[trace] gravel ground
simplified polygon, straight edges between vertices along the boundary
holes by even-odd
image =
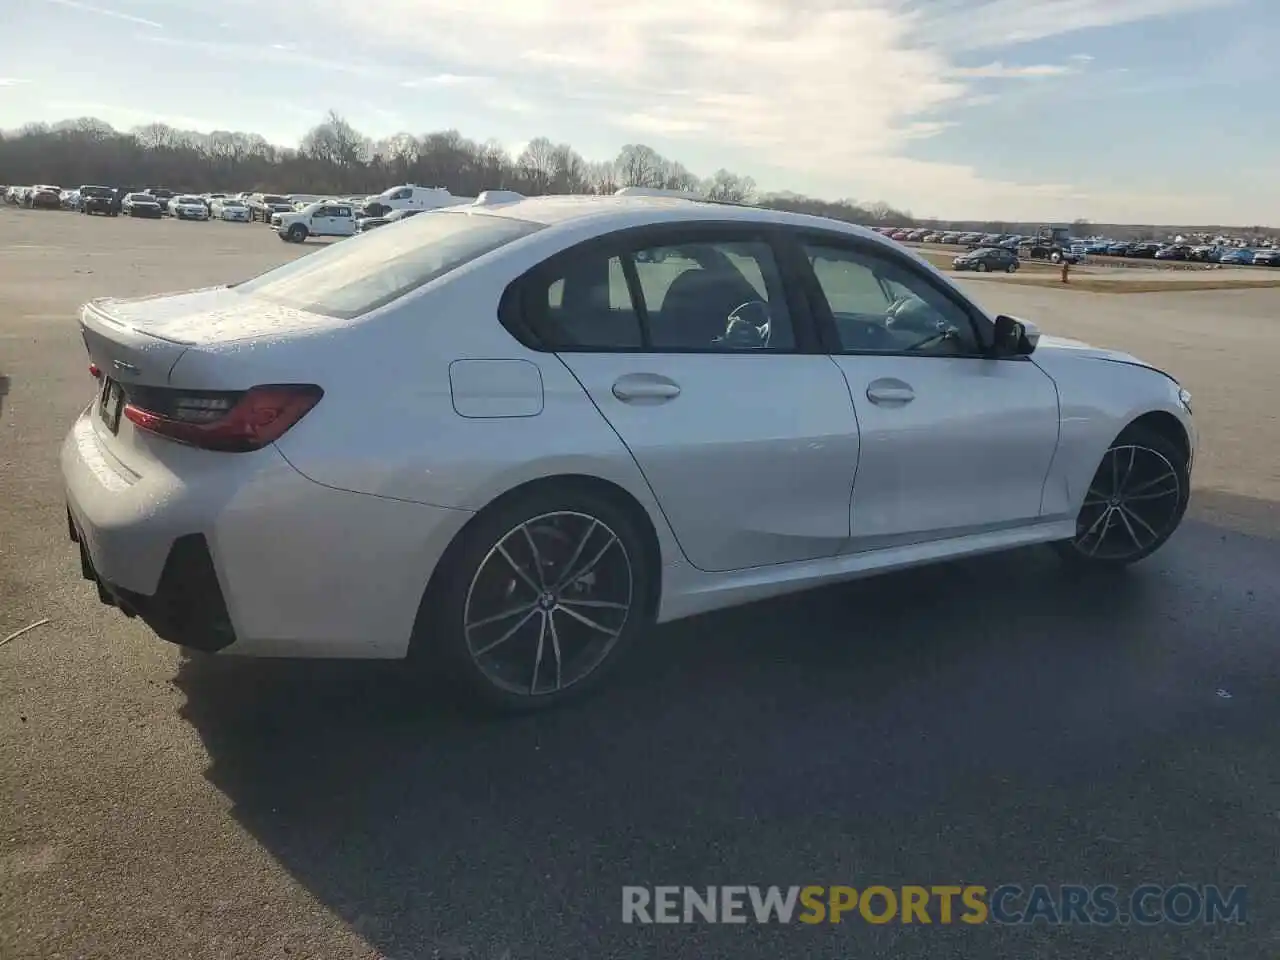
[[[237,279],[302,252],[259,226],[114,220],[0,208],[0,638],[36,620],[50,621],[0,648],[0,956],[7,958],[461,958],[752,957],[1215,958],[1246,960],[1280,956],[1280,760],[1280,466],[1276,390],[1280,365],[1280,290],[1258,290],[1114,297],[975,282],[968,289],[991,308],[1038,320],[1046,330],[1132,351],[1168,367],[1190,388],[1204,439],[1191,512],[1182,530],[1159,555],[1104,586],[1072,582],[1040,549],[905,573],[698,619],[658,630],[615,684],[591,701],[551,715],[479,723],[433,702],[391,665],[194,661],[97,603],[66,538],[55,451],[92,389],[72,312],[88,296],[140,294]],[[1138,882],[1248,884],[1249,921],[1241,926],[1068,927],[930,926],[626,926],[620,921],[622,884],[995,884]]]

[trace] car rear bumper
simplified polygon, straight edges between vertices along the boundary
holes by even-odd
[[[147,623],[161,638],[181,646],[245,656],[396,658],[404,656],[425,586],[440,556],[472,513],[325,488],[299,474],[274,447],[251,454],[215,454],[157,440],[172,455],[164,462],[149,459],[135,470],[117,460],[101,442],[92,410],[81,415],[64,443],[61,456],[70,536],[79,546],[82,574],[96,585],[99,600]]]

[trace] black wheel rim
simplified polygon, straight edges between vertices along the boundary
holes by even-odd
[[[583,513],[564,511],[545,514],[519,524],[498,540],[479,565],[468,590],[463,613],[467,649],[475,665],[492,684],[508,693],[532,697],[558,693],[582,681],[596,670],[612,652],[630,616],[633,603],[633,568],[626,545],[605,522]]]
[[[1179,519],[1183,497],[1183,478],[1170,460],[1158,451],[1139,445],[1118,445],[1107,451],[1090,487],[1078,518],[1074,547],[1086,557],[1107,560],[1126,560],[1146,554],[1157,547],[1171,534]]]

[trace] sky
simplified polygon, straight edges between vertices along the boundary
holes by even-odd
[[[7,0],[0,0],[6,36],[0,56],[0,128],[93,115],[123,130],[155,120],[190,130],[234,129],[292,146],[332,108],[371,138],[454,128],[478,142],[494,138],[515,152],[536,135],[570,143],[590,160],[611,158],[624,143],[646,143],[704,176],[721,167],[753,177],[762,189],[891,204],[923,217],[1183,224],[1280,224],[1280,0],[620,0]]]

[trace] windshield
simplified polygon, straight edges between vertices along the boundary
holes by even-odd
[[[150,195],[138,193],[132,193],[128,195],[127,199],[138,202],[155,202],[155,198]]]
[[[290,205],[290,201],[283,197],[272,195],[265,195],[263,198],[263,203],[270,204],[279,204]]]
[[[199,199],[192,196],[182,196],[176,201],[180,205],[201,205],[204,203]]]
[[[492,216],[456,213],[415,219],[394,230],[368,233],[291,262],[236,287],[240,291],[298,309],[346,320],[372,311],[441,276],[508,243],[543,229],[543,224]]]
[[[221,200],[221,205],[225,208],[229,207],[234,208],[244,207],[245,205],[242,201],[231,199]]]
[[[98,186],[82,186],[79,191],[82,197],[110,197],[112,194],[111,189]]]

